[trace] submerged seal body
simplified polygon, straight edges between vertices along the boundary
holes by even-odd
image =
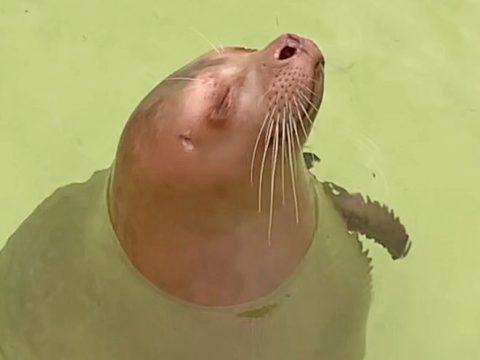
[[[321,51],[311,40],[285,33],[262,49],[228,48],[208,52],[166,78],[143,99],[132,114],[123,131],[112,167],[94,174],[87,182],[63,187],[42,203],[14,234],[0,254],[0,293],[7,295],[0,298],[0,355],[7,359],[85,359],[85,354],[96,359],[164,358],[169,359],[362,359],[365,352],[365,335],[370,296],[370,262],[356,236],[362,233],[386,246],[395,259],[404,255],[409,239],[397,218],[387,209],[335,185],[318,181],[308,170],[319,157],[303,155],[302,151],[323,97],[325,59]]]

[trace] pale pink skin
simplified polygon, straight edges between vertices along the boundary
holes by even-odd
[[[293,153],[296,161],[295,176],[299,220],[297,224],[289,166],[285,163],[284,190],[286,200],[282,201],[282,178],[279,154],[275,175],[273,218],[270,238],[268,234],[273,145],[269,146],[264,168],[261,212],[258,208],[258,183],[265,142],[260,140],[254,163],[254,186],[250,181],[252,153],[270,104],[282,109],[286,101],[291,101],[293,91],[307,87],[312,90],[305,95],[318,94],[309,98],[318,110],[323,93],[323,54],[311,40],[285,34],[260,51],[232,48],[209,52],[173,74],[157,86],[140,104],[129,119],[121,138],[112,172],[109,200],[110,214],[115,231],[124,250],[135,266],[147,279],[166,292],[183,300],[203,305],[220,306],[244,303],[265,295],[272,291],[290,275],[309,247],[316,222],[311,178],[303,163],[301,152],[297,145]],[[311,120],[316,116],[316,109],[310,105],[308,110]],[[305,116],[302,121],[308,134],[311,125]],[[301,145],[307,140],[300,129]],[[286,46],[295,53],[286,55]],[[286,95],[282,101],[276,94]]]

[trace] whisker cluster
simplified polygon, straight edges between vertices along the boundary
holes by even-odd
[[[261,154],[260,167],[258,174],[258,211],[262,212],[263,186],[265,169],[267,164],[268,153],[271,153],[271,161],[269,203],[268,243],[270,246],[273,222],[275,186],[279,185],[274,181],[278,165],[280,167],[282,206],[286,206],[285,183],[285,175],[289,172],[296,223],[300,221],[296,181],[297,155],[302,149],[301,134],[305,140],[308,135],[308,130],[303,121],[307,120],[310,128],[313,124],[313,120],[309,113],[309,109],[319,110],[310,98],[320,96],[305,85],[299,84],[296,90],[288,97],[282,97],[287,101],[279,101],[279,93],[270,99],[269,107],[258,134],[254,146],[251,160],[250,175],[250,182],[253,188],[255,184],[255,166],[260,147],[263,139],[263,154]],[[259,100],[263,101],[272,88],[269,88]]]

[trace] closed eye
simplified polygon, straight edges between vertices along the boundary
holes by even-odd
[[[224,119],[228,118],[228,116],[232,107],[232,99],[231,86],[225,86],[225,87],[217,89],[217,93],[213,102],[212,106],[211,119]]]
[[[236,51],[237,51],[250,52],[248,53],[259,51],[256,49],[254,49],[242,47],[232,47],[229,49]]]

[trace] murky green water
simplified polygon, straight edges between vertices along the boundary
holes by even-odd
[[[216,44],[260,47],[283,32],[293,32],[314,38],[324,50],[327,60],[326,95],[310,145],[323,159],[316,172],[319,177],[365,193],[390,205],[402,219],[411,235],[413,246],[407,259],[393,263],[382,249],[373,247],[375,296],[369,323],[368,360],[421,359],[480,359],[480,267],[477,262],[480,246],[480,194],[477,189],[480,179],[479,70],[480,2],[472,0],[332,1],[243,1],[118,1],[3,0],[0,4],[0,246],[35,206],[60,185],[87,179],[92,171],[109,165],[124,121],[142,96],[161,78],[210,47],[199,32]]]

